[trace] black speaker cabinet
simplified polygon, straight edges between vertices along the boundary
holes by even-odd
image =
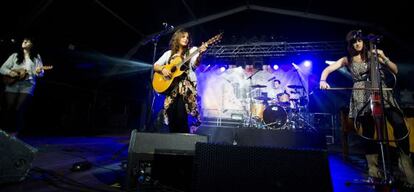
[[[37,151],[36,149],[32,147],[18,139],[10,136],[5,132],[0,130],[0,184],[14,182],[18,182],[24,180],[31,168],[32,162]]]
[[[245,192],[258,191],[264,192],[269,191],[285,192],[289,191],[313,191],[324,192],[333,191],[326,150],[306,150],[283,148],[279,148],[260,146],[240,146],[220,144],[202,143],[196,144],[196,153],[194,161],[194,179],[193,183],[195,191],[200,192],[231,191]]]
[[[254,146],[273,147],[304,148],[327,149],[325,135],[321,132],[316,131],[312,130],[274,130],[266,129],[244,128],[231,128],[209,127],[200,127],[196,133],[200,135],[204,135],[209,137],[209,142],[212,143],[228,144],[230,145],[235,144],[241,146]]]
[[[164,186],[183,191],[189,191],[191,186],[193,163],[193,159],[195,151],[195,144],[199,142],[206,143],[207,141],[207,136],[202,136],[193,134],[177,133],[152,133],[138,132],[134,129],[131,134],[128,152],[128,158],[126,182],[126,190],[131,191],[137,188],[150,185],[158,184],[158,186]]]

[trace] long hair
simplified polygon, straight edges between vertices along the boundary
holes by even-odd
[[[34,63],[35,61],[35,57],[36,59],[39,55],[38,49],[36,47],[36,43],[34,38],[30,37],[26,37],[21,41],[23,42],[25,40],[30,40],[32,44],[32,48],[31,46],[29,53],[30,61],[31,59]],[[24,60],[24,53],[22,48],[20,48],[17,52],[17,62],[18,64],[22,64]]]
[[[171,39],[169,44],[170,46],[171,52],[172,50],[172,55],[173,55],[178,52],[179,48],[179,42],[182,36],[186,33],[188,33],[189,35],[189,41],[186,47],[185,46],[182,54],[185,54],[186,52],[189,48],[191,43],[191,39],[190,36],[189,32],[184,29],[178,29],[173,35]]]
[[[348,57],[348,62],[352,63],[352,57],[359,54],[354,48],[353,45],[356,41],[361,40],[363,40],[362,31],[360,30],[351,30],[346,36],[347,45]],[[361,51],[361,58],[363,61],[367,61],[368,59],[368,49],[366,45],[365,41],[363,41],[363,47]]]

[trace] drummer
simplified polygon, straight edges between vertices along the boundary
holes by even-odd
[[[277,105],[279,105],[285,108],[292,108],[294,107],[293,103],[290,98],[290,94],[289,94],[286,92],[282,92],[277,95]]]
[[[281,81],[277,79],[274,79],[271,88],[272,89],[268,91],[268,96],[272,99],[271,102],[274,103],[278,102],[277,96],[282,93],[285,93],[286,91],[286,89],[282,86],[281,85]]]

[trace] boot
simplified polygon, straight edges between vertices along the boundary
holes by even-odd
[[[411,156],[406,155],[405,153],[401,152],[400,155],[398,162],[399,169],[403,172],[406,177],[407,183],[411,185],[414,185],[414,170],[412,161],[410,157]]]
[[[378,168],[378,154],[368,154],[370,155],[366,155],[367,162],[368,168],[368,175],[371,177],[377,178],[381,178],[381,176],[380,172]]]

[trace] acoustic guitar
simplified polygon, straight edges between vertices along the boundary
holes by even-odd
[[[6,85],[11,85],[17,82],[18,81],[23,80],[27,78],[28,74],[26,69],[20,68],[22,69],[12,69],[12,71],[16,72],[18,75],[14,77],[12,77],[8,75],[3,75],[3,83]],[[41,68],[44,70],[49,70],[53,68],[53,66],[42,66]]]
[[[197,50],[193,52],[184,59],[181,57],[176,57],[171,60],[168,64],[164,65],[165,69],[169,70],[171,73],[171,77],[165,77],[162,73],[156,72],[154,74],[152,85],[154,89],[157,93],[164,94],[168,93],[175,85],[177,81],[178,77],[180,77],[189,67],[187,66],[187,62],[198,53],[200,48],[197,49]],[[222,33],[219,34],[209,39],[205,44],[210,45],[221,40],[222,36]]]

